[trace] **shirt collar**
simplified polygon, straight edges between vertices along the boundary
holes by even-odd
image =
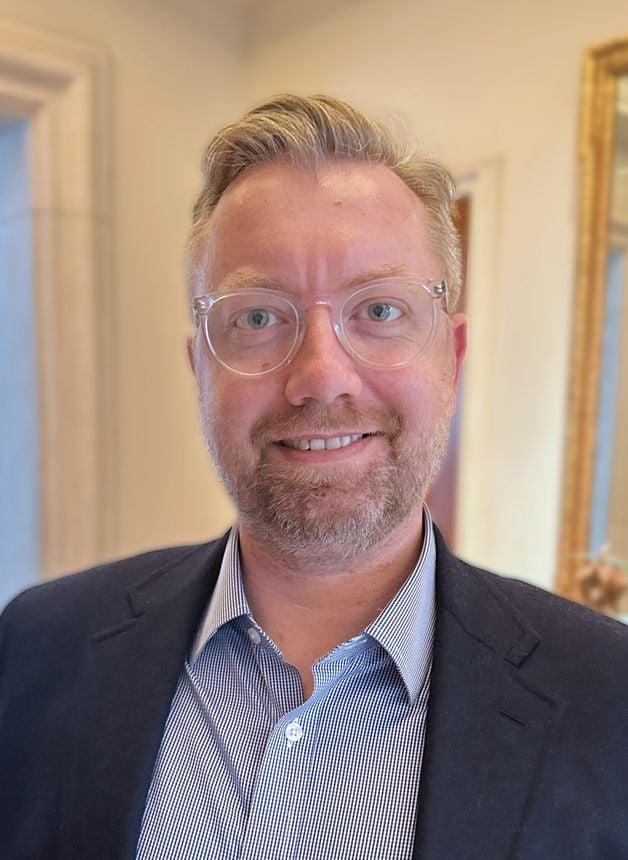
[[[363,631],[374,639],[387,652],[403,680],[410,702],[414,704],[429,674],[432,654],[435,620],[435,571],[436,553],[431,514],[425,505],[423,511],[423,543],[419,558],[410,576],[382,612]],[[223,557],[217,584],[191,650],[190,663],[194,662],[205,644],[221,626],[241,616],[250,616],[250,609],[244,590],[240,568],[238,530],[234,527],[229,536]]]
[[[239,537],[237,527],[231,529],[224,553],[218,579],[208,607],[193,644],[190,657],[190,663],[194,662],[205,644],[216,632],[223,625],[241,616],[250,615],[250,608],[247,601],[240,571],[239,548]]]
[[[381,613],[366,627],[365,632],[375,639],[386,651],[395,665],[404,683],[410,702],[414,704],[429,675],[432,657],[435,623],[435,583],[436,551],[431,514],[424,504],[423,513],[423,545],[415,567],[400,589]]]

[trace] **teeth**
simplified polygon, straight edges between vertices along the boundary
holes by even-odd
[[[336,449],[347,446],[362,439],[364,434],[355,434],[346,436],[329,438],[327,439],[315,438],[307,440],[286,440],[283,444],[287,447],[297,450],[329,450]]]

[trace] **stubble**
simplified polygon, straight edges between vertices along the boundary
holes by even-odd
[[[228,435],[211,426],[207,404],[201,404],[206,442],[215,465],[239,512],[241,520],[257,537],[285,555],[295,558],[311,558],[313,553],[325,554],[327,560],[350,561],[367,552],[416,511],[425,499],[445,455],[453,403],[451,394],[444,394],[431,409],[432,419],[419,431],[410,432],[402,413],[360,409],[349,403],[330,409],[294,407],[267,416],[252,429],[250,448],[258,456],[247,459],[230,441]],[[340,427],[371,427],[383,438],[382,455],[366,464],[350,464],[324,469],[282,462],[272,455],[272,447],[278,439],[306,433],[313,438],[319,433],[323,435]]]

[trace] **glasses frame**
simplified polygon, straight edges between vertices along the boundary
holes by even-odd
[[[325,306],[329,308],[332,328],[345,352],[354,360],[367,367],[382,370],[394,370],[407,366],[428,350],[438,330],[439,319],[438,308],[445,309],[442,300],[446,298],[447,286],[445,280],[432,280],[409,276],[378,279],[340,293],[320,295],[308,300],[283,291],[259,287],[245,288],[199,296],[192,299],[192,311],[196,328],[202,327],[206,343],[214,359],[229,372],[240,377],[251,378],[266,376],[282,369],[293,360],[302,344],[307,327],[307,311],[314,306]],[[412,288],[421,287],[432,300],[432,322],[429,336],[424,346],[406,360],[392,365],[369,361],[356,352],[344,330],[342,319],[344,308],[358,294],[379,287],[390,289],[391,285]],[[291,306],[295,313],[296,325],[294,340],[286,356],[272,368],[256,372],[240,371],[227,364],[217,353],[210,337],[208,323],[209,313],[214,305],[231,296],[244,294],[278,298]]]

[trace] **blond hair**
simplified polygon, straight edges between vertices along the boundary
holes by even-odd
[[[447,286],[447,307],[450,312],[456,307],[461,287],[461,258],[459,238],[453,220],[456,204],[456,193],[453,178],[446,168],[435,159],[419,151],[406,134],[395,133],[391,128],[368,117],[346,103],[327,96],[318,95],[307,97],[280,95],[248,111],[243,118],[219,131],[210,142],[204,154],[202,165],[204,182],[193,208],[193,221],[188,250],[188,279],[191,284],[197,276],[209,221],[214,208],[230,184],[249,167],[267,162],[284,162],[308,168],[333,160],[381,164],[392,170],[422,202],[427,212],[431,243],[443,264]]]

